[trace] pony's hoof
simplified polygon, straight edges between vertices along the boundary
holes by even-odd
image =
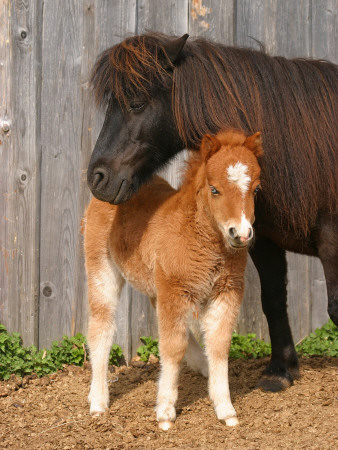
[[[233,427],[239,425],[239,421],[238,421],[237,417],[233,416],[234,417],[229,417],[225,419],[220,419],[220,422],[225,425],[231,427]]]
[[[106,412],[108,408],[98,404],[92,404],[90,408],[90,415],[93,417],[97,417],[102,415]]]
[[[166,431],[173,427],[174,423],[175,422],[169,421],[162,421],[158,423],[160,430]]]
[[[256,387],[256,388],[261,389],[264,391],[271,392],[278,392],[286,389],[292,385],[293,385],[293,381],[290,380],[284,377],[273,375],[263,375],[261,379],[259,381]]]
[[[226,427],[227,426],[233,427],[239,425],[239,421],[238,421],[237,417],[231,417],[225,420]]]
[[[105,413],[102,411],[92,411],[94,412],[90,412],[91,417],[95,418],[98,417],[102,416]]]

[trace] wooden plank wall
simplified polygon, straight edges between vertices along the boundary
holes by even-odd
[[[55,0],[15,2],[4,0],[0,4],[0,221],[0,320],[11,331],[20,331],[26,344],[34,344],[44,347],[65,334],[71,335],[79,331],[86,333],[87,319],[86,288],[82,248],[81,219],[90,196],[86,183],[87,165],[103,120],[104,112],[96,110],[88,84],[90,69],[100,51],[119,42],[127,35],[153,30],[179,35],[187,32],[192,36],[202,36],[231,45],[258,47],[261,41],[271,55],[306,56],[329,59],[338,63],[337,44],[337,0],[240,0]],[[325,279],[318,259],[289,254],[289,314],[294,337],[296,342],[327,320]],[[123,291],[118,311],[118,332],[115,341],[121,344],[128,359],[135,352],[141,335],[157,334],[155,314],[145,297],[128,286]],[[250,260],[246,275],[247,282],[245,298],[236,328],[240,333],[256,332],[258,336],[268,339],[267,325],[261,309],[258,276]],[[162,174],[176,187],[179,181],[179,169],[186,154],[182,153]]]

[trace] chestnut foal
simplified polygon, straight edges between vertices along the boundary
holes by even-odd
[[[175,404],[177,399],[179,366],[185,352],[188,365],[206,376],[209,368],[209,392],[217,417],[230,426],[237,425],[236,412],[231,403],[228,382],[228,355],[233,327],[243,296],[247,246],[253,236],[254,197],[259,188],[260,168],[257,159],[263,154],[259,132],[249,137],[238,131],[229,131],[213,136],[207,135],[202,139],[201,150],[190,159],[180,190],[176,191],[165,181],[158,177],[142,187],[129,201],[120,205],[112,205],[93,198],[86,213],[85,248],[90,313],[88,341],[92,366],[92,380],[89,398],[91,414],[100,414],[107,409],[109,402],[107,371],[109,353],[114,333],[116,305],[125,280],[129,281],[135,288],[148,295],[157,310],[161,363],[156,412],[160,428],[166,430],[172,426],[176,417]],[[198,312],[204,336],[206,359],[200,347],[188,330],[187,322],[190,311]]]

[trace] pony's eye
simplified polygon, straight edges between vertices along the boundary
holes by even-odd
[[[145,107],[146,103],[142,101],[132,101],[129,106],[128,111],[131,112],[138,112],[142,111]]]
[[[259,193],[258,192],[261,188],[261,186],[259,185],[255,188],[254,193],[255,194]]]
[[[210,188],[213,195],[215,195],[219,194],[219,192],[214,186],[210,185]]]

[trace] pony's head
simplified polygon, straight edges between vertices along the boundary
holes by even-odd
[[[201,146],[201,155],[205,164],[204,181],[203,189],[207,194],[207,203],[212,217],[231,247],[236,248],[246,247],[253,237],[254,207],[254,198],[260,188],[260,167],[257,159],[263,155],[260,132],[248,137],[241,131],[229,131],[215,136],[205,134]]]
[[[188,37],[172,38],[158,34],[147,34],[129,38],[104,52],[100,55],[94,68],[91,81],[99,104],[108,104],[105,120],[90,161],[87,176],[88,184],[94,196],[103,201],[118,204],[128,200],[144,181],[178,152],[183,149],[184,145],[177,131],[172,110],[172,94],[173,72],[175,65],[179,64],[182,50]]]

